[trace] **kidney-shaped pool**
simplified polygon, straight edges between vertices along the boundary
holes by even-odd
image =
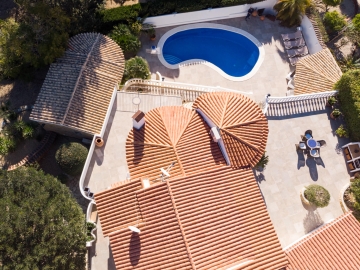
[[[242,81],[248,79],[256,73],[264,58],[264,50],[262,44],[252,35],[240,29],[224,25],[208,23],[203,23],[192,25],[180,26],[169,31],[162,36],[158,44],[160,49],[159,60],[165,66],[172,69],[178,68],[182,65],[193,63],[205,64],[211,67],[227,78],[234,81]]]

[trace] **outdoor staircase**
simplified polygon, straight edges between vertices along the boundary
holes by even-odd
[[[163,54],[163,56],[167,63],[168,62],[170,64],[177,64],[183,61],[179,58],[175,56],[166,54]]]
[[[44,137],[40,144],[34,151],[27,155],[19,162],[13,165],[11,165],[6,169],[9,171],[13,170],[26,164],[31,164],[41,159],[47,151],[48,151],[55,139],[57,134],[54,132],[47,132]]]
[[[284,117],[294,115],[310,113],[324,111],[326,107],[327,102],[330,96],[333,96],[337,94],[337,91],[330,91],[321,93],[300,95],[296,96],[280,97],[267,97],[267,103],[266,107],[263,112],[269,117]]]

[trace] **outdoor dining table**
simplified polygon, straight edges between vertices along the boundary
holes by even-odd
[[[311,138],[312,139],[308,139],[307,142],[306,141],[308,147],[312,149],[315,148],[317,148],[317,144],[316,140],[315,140]]]

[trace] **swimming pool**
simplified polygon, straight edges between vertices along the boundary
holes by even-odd
[[[204,64],[211,67],[227,78],[234,81],[242,81],[248,79],[256,73],[264,58],[264,50],[261,43],[254,37],[248,33],[240,29],[224,25],[208,23],[201,23],[192,25],[180,26],[169,31],[162,36],[158,44],[162,52],[158,55],[161,63],[168,68],[175,69],[181,66],[195,63]]]

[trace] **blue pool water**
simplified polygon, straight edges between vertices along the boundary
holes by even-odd
[[[259,49],[250,39],[240,34],[220,29],[208,28],[196,28],[178,32],[169,37],[165,42],[162,49],[163,56],[166,62],[172,65],[180,63],[187,60],[195,59],[199,59],[207,61],[213,64],[229,75],[235,77],[240,77],[246,75],[252,70],[259,58]]]

